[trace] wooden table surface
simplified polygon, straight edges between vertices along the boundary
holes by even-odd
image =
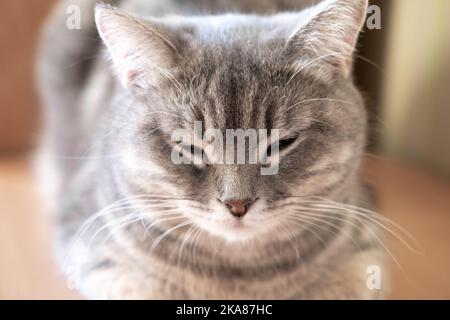
[[[382,213],[408,230],[417,239],[424,251],[424,255],[413,254],[400,241],[388,238],[388,247],[401,267],[391,262],[391,292],[389,299],[450,299],[450,183],[433,177],[418,170],[379,160],[369,160],[367,167],[367,176],[379,190]],[[52,259],[51,246],[52,231],[51,226],[51,216],[43,212],[40,201],[34,186],[30,168],[26,159],[22,157],[0,159],[0,299],[75,299],[80,297],[76,293],[67,288],[65,279],[59,274],[56,266]]]

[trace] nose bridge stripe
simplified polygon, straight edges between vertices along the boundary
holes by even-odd
[[[223,201],[241,199],[254,199],[256,196],[254,191],[255,189],[255,182],[252,176],[252,172],[248,169],[234,166],[232,167],[224,167],[221,172],[220,186],[218,186],[221,190],[220,194]]]

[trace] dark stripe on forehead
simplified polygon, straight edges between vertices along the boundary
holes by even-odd
[[[214,86],[214,92],[209,92],[217,97],[217,106],[219,113],[223,115],[224,119],[221,129],[238,129],[257,128],[258,121],[260,114],[265,109],[263,104],[268,90],[263,86],[267,85],[265,82],[262,67],[258,63],[249,59],[241,48],[233,48],[228,50],[219,57],[223,61],[217,61],[217,75],[211,80],[215,81]]]

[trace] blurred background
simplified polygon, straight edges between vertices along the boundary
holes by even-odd
[[[399,241],[388,237],[388,247],[392,254],[391,265],[391,299],[450,299],[450,208],[450,0],[380,0],[371,2],[381,8],[381,30],[366,30],[361,37],[355,72],[356,81],[365,95],[371,117],[371,133],[364,173],[380,194],[380,212],[407,229],[419,242],[424,252],[422,256],[411,252]],[[34,80],[34,63],[40,28],[56,0],[1,0],[0,5],[0,265],[0,299],[55,299],[78,298],[76,293],[68,289],[52,258],[52,216],[43,209],[34,184],[31,166],[32,154],[39,135],[40,111]]]

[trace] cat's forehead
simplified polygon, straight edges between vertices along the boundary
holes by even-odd
[[[284,85],[289,74],[283,75],[283,70],[273,62],[269,62],[269,56],[261,57],[247,48],[236,46],[232,48],[221,48],[214,53],[210,52],[200,56],[196,59],[189,61],[190,66],[181,71],[184,85],[188,92],[182,93],[191,107],[180,111],[186,114],[187,119],[203,120],[206,126],[223,129],[230,128],[272,128],[280,115],[277,111],[284,102],[285,89]]]
[[[197,21],[195,17],[180,19],[179,25],[195,25],[203,31],[195,35],[197,41],[189,40],[189,48],[183,53],[187,54],[175,70],[176,77],[181,84],[182,90],[177,95],[183,102],[174,104],[180,107],[177,111],[182,113],[188,124],[194,121],[203,121],[208,128],[229,129],[276,129],[296,126],[296,118],[286,111],[293,104],[303,99],[326,96],[326,93],[317,91],[328,86],[319,84],[309,74],[297,73],[294,81],[290,81],[295,71],[285,54],[285,47],[287,35],[282,32],[292,32],[293,27],[299,24],[299,14],[286,13],[273,16],[230,15],[203,17]],[[260,37],[253,36],[251,40],[246,39],[246,31],[256,32]],[[213,35],[217,37],[216,41],[207,40]],[[224,41],[225,36],[229,41]],[[206,32],[209,36],[205,37]]]

